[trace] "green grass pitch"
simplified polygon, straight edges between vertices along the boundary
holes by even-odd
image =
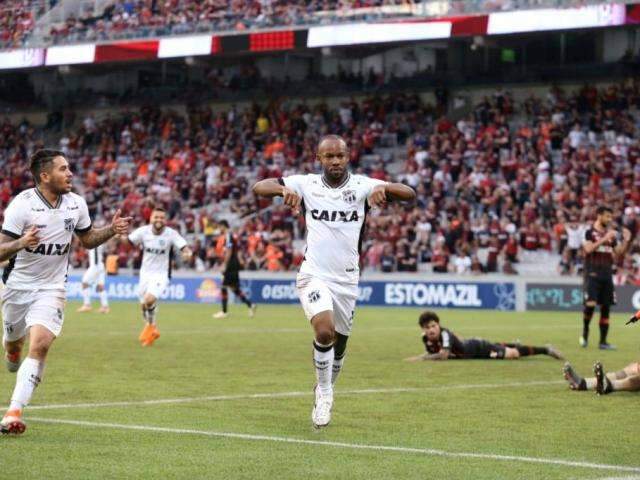
[[[157,318],[162,336],[152,348],[141,348],[136,339],[143,324],[136,304],[114,303],[111,315],[75,314],[76,303],[67,306],[64,332],[52,349],[43,382],[26,414],[28,429],[22,437],[0,437],[0,470],[5,478],[72,478],[363,479],[556,479],[637,478],[640,474],[637,438],[640,431],[640,396],[628,392],[600,398],[591,393],[570,392],[561,378],[561,362],[541,356],[512,361],[463,361],[407,363],[401,359],[421,352],[416,309],[358,308],[344,370],[337,387],[331,426],[317,433],[310,423],[314,377],[311,359],[311,331],[299,306],[260,306],[255,319],[248,319],[244,306],[232,306],[230,317],[221,321],[210,318],[218,306],[161,304]],[[479,336],[495,341],[521,340],[525,344],[554,343],[581,372],[589,372],[594,361],[602,360],[608,369],[617,369],[638,358],[639,326],[624,326],[624,314],[613,318],[610,338],[619,348],[615,353],[577,347],[581,314],[458,311],[440,311],[443,324],[462,336]],[[0,373],[2,400],[8,402],[16,377],[5,370]],[[593,334],[597,338],[597,318]]]

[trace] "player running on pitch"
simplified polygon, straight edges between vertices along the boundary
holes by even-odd
[[[267,179],[257,182],[253,188],[255,194],[269,197],[282,196],[285,203],[297,214],[300,209],[305,217],[307,232],[307,249],[297,277],[297,290],[304,311],[314,330],[313,354],[317,381],[312,419],[313,425],[317,428],[329,425],[333,400],[333,386],[343,365],[347,341],[351,332],[360,274],[359,257],[366,215],[370,207],[382,206],[388,200],[412,201],[416,194],[410,187],[397,183],[389,183],[359,175],[353,175],[348,172],[349,152],[346,142],[339,136],[329,135],[322,138],[317,148],[317,158],[322,166],[322,174],[294,175],[278,179]]]
[[[77,235],[83,247],[89,249],[96,248],[117,234],[126,234],[131,218],[120,218],[120,210],[116,212],[109,226],[97,229],[92,226],[85,200],[71,191],[73,175],[63,152],[52,150],[38,150],[31,158],[30,167],[36,186],[23,191],[14,198],[5,210],[0,239],[0,262],[9,259],[3,275],[2,312],[7,366],[10,371],[17,371],[16,383],[9,408],[0,423],[0,433],[21,434],[27,428],[22,418],[23,410],[29,403],[36,387],[42,381],[46,357],[53,342],[61,333],[64,319],[65,289],[69,254],[73,233]],[[29,345],[26,358],[20,363],[21,351],[28,337]]]
[[[107,292],[105,286],[104,245],[101,245],[96,248],[88,251],[89,263],[89,267],[82,277],[82,287],[83,305],[77,309],[77,312],[83,313],[92,311],[91,300],[91,289],[95,284],[100,300],[101,306],[98,312],[105,314],[110,312]]]
[[[622,232],[622,241],[618,242],[618,232],[609,228],[613,222],[613,213],[610,207],[604,206],[599,206],[596,211],[597,218],[593,225],[586,231],[583,243],[583,249],[585,254],[583,287],[584,293],[583,326],[583,333],[579,340],[581,347],[587,347],[590,323],[597,305],[600,305],[600,318],[599,322],[600,334],[599,348],[603,350],[612,350],[616,348],[607,342],[607,336],[609,329],[609,318],[611,305],[615,304],[615,292],[613,280],[613,266],[617,258],[625,254],[630,244],[631,234],[625,227]]]
[[[223,219],[219,224],[222,230],[222,235],[224,235],[224,242],[225,250],[223,263],[222,265],[223,277],[221,293],[222,307],[222,311],[213,314],[213,318],[226,318],[228,314],[227,312],[228,300],[228,289],[231,289],[236,297],[246,304],[249,310],[249,317],[252,318],[255,313],[255,306],[244,294],[240,288],[240,283],[239,272],[242,268],[241,263],[238,257],[237,243],[227,221]]]
[[[518,359],[525,356],[538,355],[547,355],[557,359],[563,359],[562,355],[553,347],[549,345],[541,347],[522,345],[515,343],[495,343],[479,338],[462,339],[448,329],[441,327],[438,315],[431,311],[425,311],[420,316],[418,322],[423,332],[422,339],[426,350],[424,354],[407,358],[406,361],[462,359]]]
[[[164,209],[157,207],[152,211],[149,224],[138,228],[127,237],[132,244],[142,246],[143,256],[139,279],[139,296],[145,325],[139,337],[142,346],[151,346],[160,336],[156,320],[156,307],[157,301],[163,294],[170,282],[174,249],[181,252],[184,261],[191,259],[192,253],[185,239],[173,229],[166,226],[166,213]]]

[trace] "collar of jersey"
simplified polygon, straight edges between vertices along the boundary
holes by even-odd
[[[324,176],[325,175],[321,175],[321,179],[324,185],[329,188],[332,189],[338,189],[342,188],[349,182],[350,178],[350,174],[349,172],[346,178],[343,182],[343,183],[336,187],[334,187],[330,185],[325,181]]]
[[[49,202],[40,191],[36,186],[34,189],[36,194],[46,206],[50,209],[57,209],[59,208],[62,201],[62,195],[58,195],[58,200],[55,206],[51,205]]]

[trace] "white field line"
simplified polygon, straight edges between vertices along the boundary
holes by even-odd
[[[264,393],[207,396],[131,401],[120,401],[112,402],[55,404],[35,405],[28,407],[28,410],[42,410],[88,408],[143,406],[214,401],[224,401],[279,398],[306,397],[312,396],[314,392],[310,391],[299,391]],[[496,384],[483,384],[451,385],[431,387],[410,387],[345,390],[336,390],[335,395],[340,396],[378,394],[409,393],[432,392],[454,390],[490,389],[505,388],[513,388],[535,386],[543,386],[561,384],[565,381],[531,381],[529,382],[519,382]]]
[[[450,458],[460,458],[503,461],[508,462],[518,462],[553,465],[567,467],[640,473],[640,467],[603,464],[550,458],[491,454],[464,452],[451,452],[442,450],[380,445],[375,445],[317,440],[311,440],[288,437],[221,432],[140,425],[131,425],[111,423],[29,417],[30,421],[55,424],[137,431],[167,433],[182,435],[196,435],[209,437],[226,438],[253,441],[309,445],[357,450],[367,450],[379,452],[409,453]]]

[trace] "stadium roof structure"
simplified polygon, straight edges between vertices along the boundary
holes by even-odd
[[[579,29],[617,27],[640,23],[640,5],[616,3],[607,3],[572,8],[524,10],[438,18],[391,20],[370,23],[362,22],[306,27],[295,29],[277,29],[247,33],[202,34],[183,36],[173,36],[154,39],[133,40],[51,46],[44,48],[28,48],[0,51],[0,69],[14,69],[81,64],[97,64],[110,62],[139,61],[186,57],[257,52],[272,52],[356,45],[435,40],[473,36],[500,35]]]

